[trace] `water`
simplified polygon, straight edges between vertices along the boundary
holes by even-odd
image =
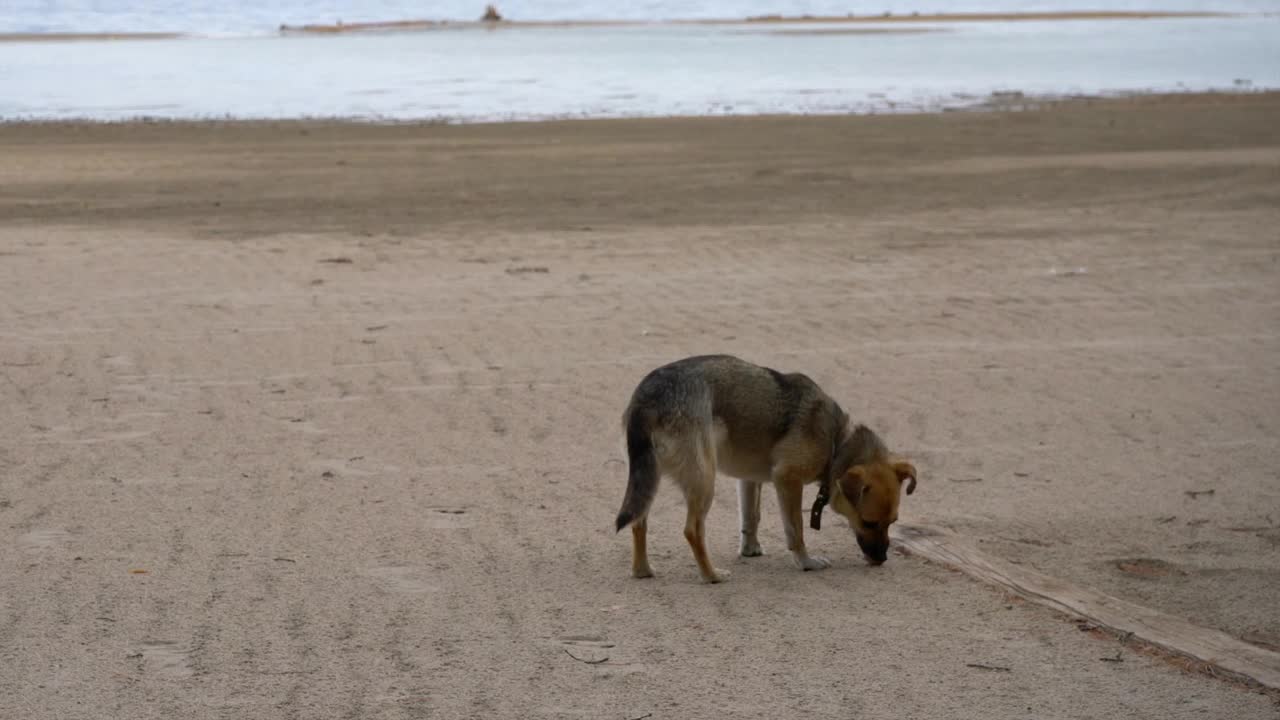
[[[928,25],[939,32],[919,34],[783,34],[777,26],[659,26],[553,29],[451,30],[419,33],[291,37],[229,30],[258,26],[243,13],[205,9],[226,22],[205,26],[185,15],[183,22],[223,36],[167,40],[55,43],[0,42],[0,119],[259,118],[337,117],[379,120],[531,120],[571,117],[785,113],[899,112],[970,106],[997,92],[1055,95],[1280,87],[1280,16],[1129,21],[995,22]],[[19,12],[3,15],[11,30],[40,17],[60,31],[179,29],[172,4],[131,0],[71,3],[18,0]],[[723,3],[635,2],[632,11],[670,18],[681,7],[689,14],[716,16],[777,12],[776,5],[736,1],[731,15]],[[342,10],[341,3],[294,0],[273,5],[271,24],[286,10],[302,21],[317,21],[317,13]],[[527,3],[544,17],[600,15],[581,3]],[[412,16],[405,2],[367,2],[369,19]],[[985,0],[964,8],[981,10],[1044,9],[1044,3]],[[833,2],[790,3],[782,12],[833,13]],[[75,23],[76,7],[110,6]],[[1189,1],[1161,3],[1165,8],[1192,9],[1205,4]],[[1060,0],[1050,7],[1088,7],[1084,1]],[[434,4],[436,18],[462,3]],[[49,6],[60,10],[42,14],[21,9]],[[509,15],[522,4],[502,3]],[[897,1],[877,5],[910,7]]]

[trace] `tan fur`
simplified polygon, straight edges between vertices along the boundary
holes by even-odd
[[[682,360],[654,371],[638,386],[622,422],[643,442],[650,440],[658,476],[669,478],[683,491],[688,509],[684,532],[703,580],[714,583],[724,580],[728,573],[713,566],[706,548],[705,519],[714,498],[718,473],[739,479],[741,556],[748,557],[762,554],[757,538],[760,487],[772,484],[778,497],[789,552],[798,566],[806,571],[829,567],[829,560],[807,554],[803,531],[808,513],[803,504],[804,486],[831,474],[830,509],[847,519],[866,558],[873,564],[883,563],[888,546],[888,528],[897,518],[901,490],[914,491],[916,471],[911,463],[890,455],[878,437],[864,426],[851,426],[842,409],[810,379],[800,374],[783,375],[729,356],[706,356]],[[633,473],[618,528],[631,524],[633,541],[632,573],[636,577],[652,577],[646,546],[648,504],[656,487],[644,493],[633,469],[647,456],[638,451],[632,453]]]

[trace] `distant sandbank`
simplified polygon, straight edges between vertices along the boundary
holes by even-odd
[[[1110,11],[1063,11],[1059,12],[994,13],[930,13],[827,16],[808,15],[796,16],[768,15],[744,18],[647,20],[479,20],[471,21],[411,19],[351,23],[311,23],[298,25],[282,24],[276,30],[282,34],[321,34],[429,31],[440,30],[550,28],[555,29],[672,26],[751,26],[829,24],[935,24],[989,22],[1180,19],[1222,17],[1232,17],[1232,13],[1156,11],[1134,12]],[[45,33],[22,32],[18,33],[0,33],[0,42],[46,42],[159,40],[195,36],[199,33],[161,32],[63,32]],[[906,29],[896,30],[885,28],[880,30],[829,30],[821,34],[860,34],[912,32]],[[798,34],[820,34],[816,31],[805,31]]]
[[[822,16],[805,15],[799,16],[770,15],[733,19],[619,20],[567,20],[533,21],[507,20],[490,21],[404,20],[383,22],[281,25],[279,31],[287,33],[330,33],[427,30],[481,28],[486,29],[509,28],[572,28],[695,25],[718,25],[722,26],[786,24],[877,23],[947,23],[972,22],[1114,20],[1129,20],[1228,17],[1230,13],[1157,11],[1137,12],[1086,11],[1065,12],[992,13],[949,13]]]

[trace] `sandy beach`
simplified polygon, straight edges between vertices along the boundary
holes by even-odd
[[[772,492],[764,493],[763,558],[737,559],[736,492],[723,481],[709,520],[712,558],[734,573],[725,585],[701,585],[680,531],[684,508],[669,486],[660,493],[649,527],[656,579],[629,578],[629,538],[611,529],[626,475],[617,422],[631,388],[651,367],[691,353],[726,352],[812,377],[920,467],[920,489],[902,504],[901,523],[945,526],[997,557],[1275,649],[1280,645],[1280,383],[1280,95],[1257,93],[1064,102],[1029,111],[861,117],[749,117],[462,125],[277,122],[0,124],[0,544],[0,718],[675,718],[702,717],[1275,718],[1276,697],[1153,656],[919,558],[895,552],[885,567],[869,568],[834,517],[808,543],[835,563],[824,573],[798,573],[787,560]]]

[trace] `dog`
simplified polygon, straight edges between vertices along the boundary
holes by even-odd
[[[713,584],[725,580],[729,572],[713,567],[705,546],[705,519],[712,503],[717,472],[738,479],[742,557],[763,555],[757,536],[761,486],[771,482],[778,497],[788,549],[797,567],[808,572],[830,567],[829,559],[807,553],[802,528],[802,497],[805,484],[822,483],[811,513],[811,527],[819,530],[822,508],[828,501],[835,512],[847,519],[865,559],[873,566],[886,562],[890,527],[897,519],[901,490],[913,494],[918,477],[913,463],[891,455],[879,437],[864,424],[851,425],[847,413],[812,380],[801,373],[785,374],[730,355],[701,355],[682,359],[652,370],[636,385],[622,419],[629,463],[627,486],[615,529],[632,528],[632,575],[639,579],[653,576],[646,549],[647,517],[662,477],[668,477],[683,491],[688,509],[684,531],[703,581]]]

